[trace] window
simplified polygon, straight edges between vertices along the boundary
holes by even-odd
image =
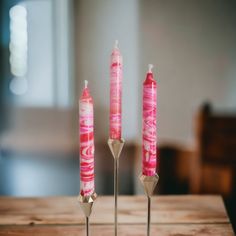
[[[73,59],[71,47],[72,45],[72,18],[71,1],[59,0],[55,1],[49,0],[37,0],[35,1],[23,1],[11,8],[9,13],[10,17],[10,65],[12,77],[9,86],[10,90],[14,97],[14,102],[17,106],[30,107],[70,107],[73,100],[73,93],[71,94],[73,83]]]

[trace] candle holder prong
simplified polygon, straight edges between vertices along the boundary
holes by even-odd
[[[95,193],[91,194],[93,195],[86,196],[82,196],[81,193],[78,197],[78,200],[81,208],[85,216],[86,220],[86,236],[89,236],[89,218],[91,214],[92,210],[93,204],[97,197],[97,194]]]
[[[158,182],[159,178],[160,177],[156,174],[152,176],[147,176],[143,174],[140,174],[139,178],[142,185],[144,189],[144,191],[147,197],[148,202],[147,207],[147,236],[150,236],[150,232],[151,214],[151,197],[153,194],[155,188]]]
[[[117,212],[117,208],[118,203],[117,199],[118,195],[119,177],[119,161],[120,155],[124,145],[125,141],[124,139],[113,139],[109,138],[108,141],[108,145],[114,159],[114,199],[115,201],[114,206],[114,232],[115,236],[117,236],[118,223]]]
[[[144,189],[145,194],[149,197],[151,197],[153,194],[155,188],[158,182],[159,178],[160,177],[156,174],[152,176],[148,176],[141,174],[140,174],[139,178],[142,185]]]
[[[108,140],[108,144],[113,157],[115,160],[118,159],[119,159],[120,155],[124,145],[125,141],[125,140],[121,138],[122,139],[113,139],[109,138]]]
[[[97,194],[95,193],[91,194],[93,195],[87,196],[82,196],[81,193],[78,197],[78,200],[81,208],[83,212],[86,217],[89,217],[92,211],[92,208],[93,204],[97,197]]]

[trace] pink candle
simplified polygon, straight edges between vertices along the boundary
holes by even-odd
[[[157,135],[156,120],[157,98],[157,84],[153,77],[152,69],[153,65],[149,65],[149,70],[146,76],[146,79],[143,84],[143,140],[142,149],[143,147],[142,173],[147,176],[152,176],[156,174],[156,147]]]
[[[114,48],[111,55],[110,74],[110,138],[113,139],[121,139],[121,115],[122,109],[121,105],[122,101],[122,83],[123,71],[122,56],[119,49],[118,48],[118,41],[116,41],[115,44]]]
[[[87,86],[88,83],[85,79],[85,86],[82,92],[82,95],[79,101],[79,114],[80,148],[80,194],[83,196],[88,196],[93,194],[95,188],[94,183],[94,124],[93,105],[93,101],[90,95],[89,90]]]

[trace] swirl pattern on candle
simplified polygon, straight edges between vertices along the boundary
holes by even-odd
[[[122,107],[121,109],[122,97],[122,80],[123,74],[122,57],[119,50],[115,48],[112,53],[111,57],[110,74],[110,138],[115,139],[120,139],[121,137],[121,122],[122,116],[121,118]]]
[[[91,97],[87,88],[83,90],[82,96],[79,103],[79,110],[80,142],[80,194],[84,196],[88,196],[93,193],[95,188],[94,183],[94,131],[93,102]]]
[[[157,139],[156,120],[156,109],[157,105],[156,90],[157,86],[156,85],[156,81],[152,78],[152,73],[148,73],[145,81],[143,85],[143,146],[142,144],[143,152],[143,164],[142,173],[147,176],[152,176],[156,174],[156,143]]]

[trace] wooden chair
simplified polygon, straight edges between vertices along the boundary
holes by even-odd
[[[215,114],[212,110],[210,104],[205,104],[200,111],[197,118],[196,134],[197,144],[197,152],[191,167],[190,176],[190,188],[192,193],[219,193],[226,197],[233,194],[233,187],[235,183],[235,175],[234,170],[236,166],[236,115],[224,114]]]

